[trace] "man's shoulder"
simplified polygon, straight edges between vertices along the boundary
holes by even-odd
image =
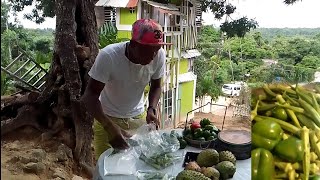
[[[115,55],[120,52],[123,52],[120,50],[124,50],[122,49],[126,46],[124,45],[128,42],[118,42],[120,43],[116,43],[108,45],[101,49],[100,51],[104,52],[106,54],[111,55]]]

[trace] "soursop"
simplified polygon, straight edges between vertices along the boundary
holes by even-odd
[[[216,150],[212,149],[208,149],[201,151],[197,157],[197,159],[196,161],[200,167],[210,167],[218,163],[219,161],[219,154]]]
[[[219,154],[219,160],[220,162],[225,161],[229,161],[233,163],[235,166],[236,164],[236,158],[234,154],[232,152],[228,151],[221,151]]]
[[[220,173],[220,176],[222,180],[225,180],[230,178],[234,175],[236,171],[236,167],[232,162],[228,161],[221,161],[223,162],[219,162],[215,167]]]
[[[176,180],[209,180],[211,179],[207,177],[201,173],[196,171],[190,170],[185,170],[181,171],[176,177]]]
[[[201,169],[199,165],[194,161],[187,163],[186,167],[185,165],[185,170],[202,171],[201,170]]]
[[[201,171],[203,175],[204,174],[207,178],[208,177],[213,180],[219,180],[220,174],[218,170],[212,167],[209,167],[205,168]]]

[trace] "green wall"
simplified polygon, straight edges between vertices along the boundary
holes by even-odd
[[[120,25],[132,25],[137,19],[137,9],[136,7],[134,13],[131,13],[129,9],[130,8],[120,8]]]
[[[179,74],[183,74],[188,72],[188,60],[186,59],[181,59],[180,61],[179,70]]]
[[[190,81],[188,82],[180,83],[179,88],[179,98],[181,99],[180,106],[181,106],[180,113],[181,116],[185,116],[187,113],[188,112],[192,110],[193,106],[194,82],[195,81]]]
[[[126,38],[131,39],[131,31],[118,30],[118,38]]]

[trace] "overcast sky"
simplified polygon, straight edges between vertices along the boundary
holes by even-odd
[[[282,1],[284,0],[229,0],[229,2],[233,4],[237,7],[236,12],[232,16],[233,20],[245,16],[254,19],[259,23],[259,27],[274,27],[281,28],[288,27],[295,28],[299,27],[314,28],[320,28],[320,0],[303,0],[293,5],[285,5]],[[28,20],[23,19],[23,13],[20,13],[18,16],[21,23],[25,28],[51,28],[55,29],[55,18],[47,18],[45,22],[40,25],[35,24],[35,23]],[[213,25],[218,26],[222,23],[214,19],[213,13],[203,13],[204,24],[215,24]],[[24,12],[30,12],[33,7],[27,7]]]

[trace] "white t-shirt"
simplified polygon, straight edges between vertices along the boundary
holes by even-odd
[[[122,43],[111,44],[100,50],[92,67],[88,74],[91,78],[106,84],[100,95],[99,99],[101,103],[104,113],[110,116],[120,118],[128,118],[136,116],[144,112],[144,89],[151,79],[158,79],[163,77],[165,68],[165,51],[161,48],[149,65],[141,65],[132,63],[125,55],[126,42],[120,42]]]

